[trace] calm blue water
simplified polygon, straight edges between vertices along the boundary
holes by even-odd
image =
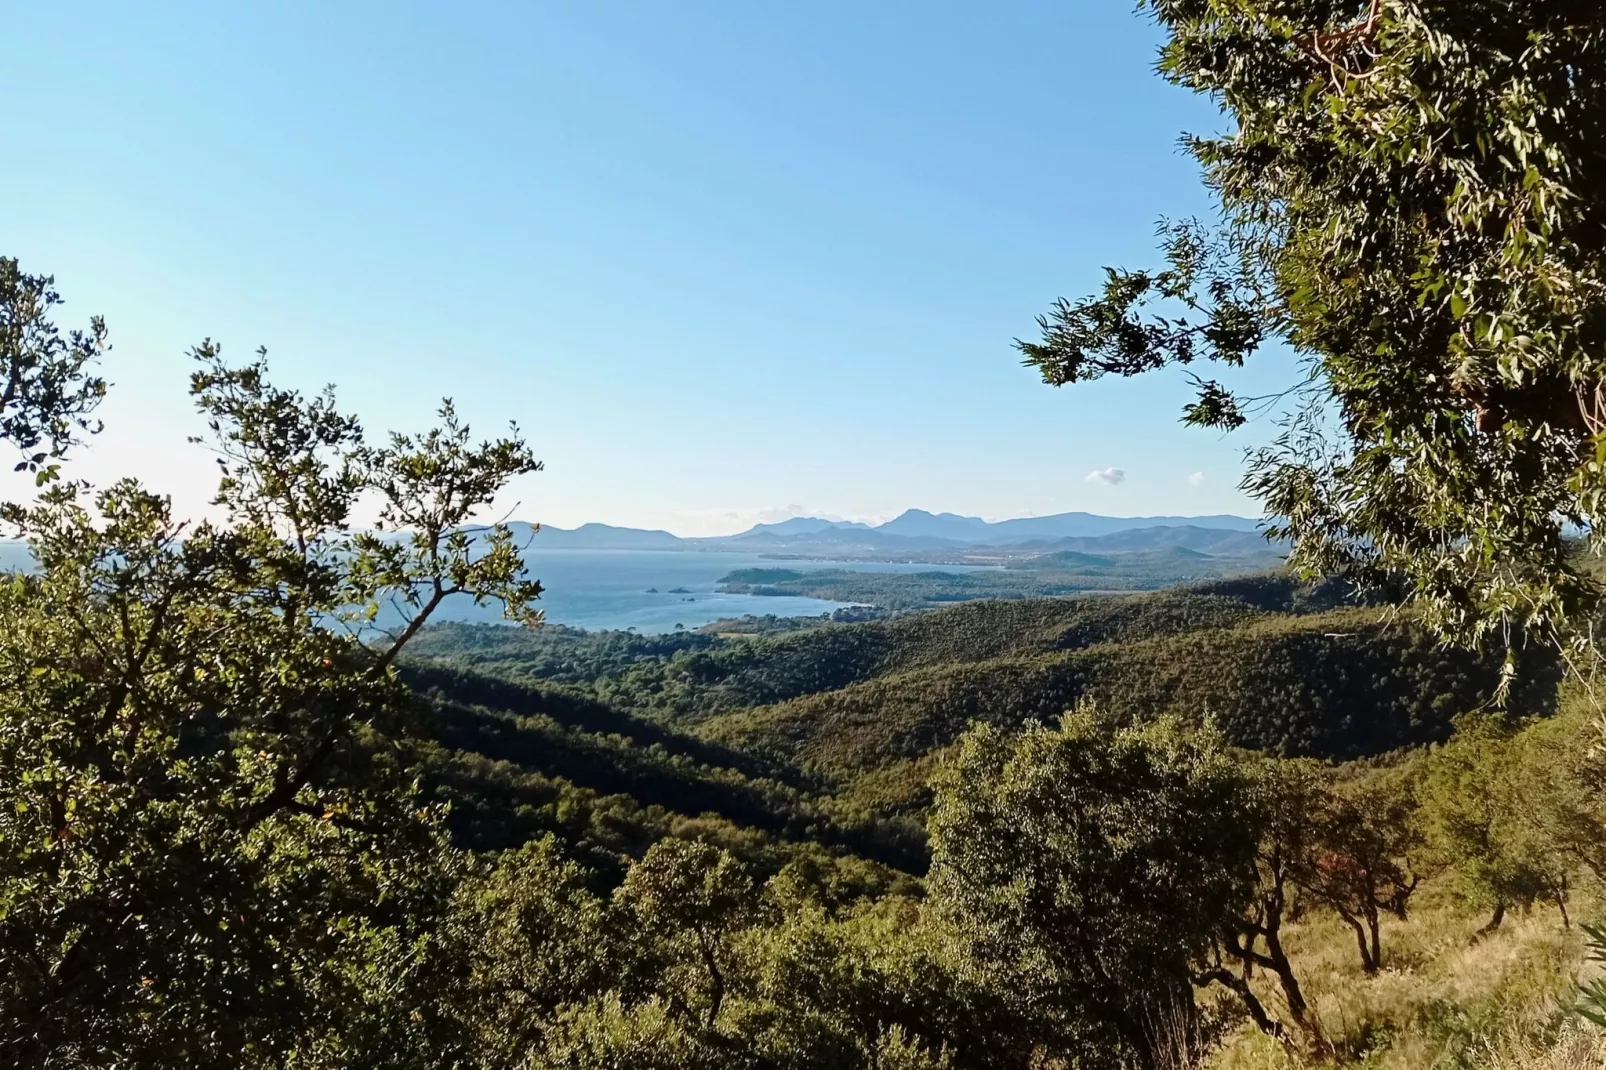
[[[746,615],[813,616],[845,607],[847,603],[797,597],[720,594],[715,591],[718,579],[740,568],[775,567],[804,571],[838,567],[877,572],[970,571],[970,567],[883,563],[773,560],[750,554],[715,552],[574,550],[552,550],[527,552],[531,573],[547,588],[539,603],[550,622],[591,629],[634,629],[644,633],[671,631],[678,622],[690,629],[719,619]],[[463,599],[442,606],[438,620],[497,620],[499,613],[491,608],[480,609]],[[669,594],[672,588],[685,588],[686,594]]]
[[[538,604],[550,622],[594,630],[634,628],[643,633],[672,631],[677,623],[693,628],[719,619],[746,615],[813,616],[845,607],[844,603],[806,598],[719,594],[714,590],[719,579],[736,568],[777,567],[802,571],[842,567],[867,572],[972,571],[972,567],[883,563],[774,560],[751,554],[715,552],[576,550],[546,550],[527,553],[532,573],[547,589]],[[463,597],[446,601],[433,620],[500,621],[498,609],[477,607]],[[29,567],[27,551],[18,544],[0,542],[0,570]],[[667,593],[677,587],[687,589],[683,594]]]

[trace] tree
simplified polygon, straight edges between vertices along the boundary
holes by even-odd
[[[678,985],[672,977],[665,976],[659,985],[670,988],[666,997],[671,1008],[702,1006],[704,1024],[711,1029],[717,1021],[727,992],[730,933],[755,904],[752,883],[739,861],[727,851],[704,843],[677,839],[664,839],[653,845],[639,862],[632,866],[618,893],[620,903],[633,913],[643,936],[658,942],[658,949],[651,953],[665,974],[684,972],[674,968],[676,963],[696,962],[700,976],[693,982]]]
[[[30,541],[37,571],[0,578],[0,1054],[19,1066],[51,1059],[74,1065],[279,1065],[293,1055],[309,1065],[428,1062],[438,1015],[424,996],[432,935],[458,877],[436,813],[418,803],[390,742],[416,708],[390,668],[401,647],[447,595],[501,600],[521,620],[540,587],[526,578],[503,527],[471,541],[462,528],[510,477],[538,467],[516,437],[474,446],[447,406],[441,430],[372,450],[328,394],[312,399],[270,386],[263,359],[231,368],[210,343],[199,348],[192,393],[209,422],[220,463],[219,522],[179,520],[167,501],[126,480],[99,492],[58,481],[31,506],[6,505],[3,517]],[[350,534],[351,511],[360,495],[373,494],[394,538]],[[402,621],[393,637],[359,631],[385,605],[397,606]],[[40,413],[51,408],[37,393],[25,399]]]
[[[1599,881],[1606,881],[1606,749],[1602,731],[1606,724],[1593,715],[1587,721],[1579,716],[1584,710],[1564,707],[1556,716],[1527,726],[1512,743],[1520,749],[1520,775],[1523,786],[1524,820],[1531,825],[1535,836],[1552,846],[1560,858],[1587,869]]]
[[[1201,982],[1219,984],[1236,994],[1258,1029],[1281,1040],[1291,1040],[1288,1029],[1268,1013],[1249,982],[1255,969],[1265,970],[1277,979],[1292,1024],[1308,1047],[1317,1051],[1325,1042],[1282,941],[1283,926],[1291,917],[1301,876],[1306,873],[1316,839],[1315,817],[1320,790],[1315,764],[1309,761],[1269,759],[1254,770],[1250,798],[1244,822],[1254,838],[1252,891],[1240,912],[1225,921],[1216,937],[1210,960],[1198,975]]]
[[[1412,862],[1421,845],[1414,786],[1398,770],[1388,770],[1325,790],[1314,815],[1317,826],[1313,853],[1300,878],[1301,887],[1318,902],[1334,910],[1355,933],[1364,973],[1374,974],[1382,964],[1380,917],[1385,912],[1405,921],[1409,902],[1422,877]]]
[[[919,901],[889,897],[834,915],[815,902],[796,900],[797,886],[777,876],[766,890],[767,905],[776,908],[765,924],[744,932],[739,946],[743,994],[731,1011],[730,1031],[750,1040],[759,1065],[811,1070],[850,1066],[991,1067],[1010,1055],[1009,1022],[994,1016],[995,1000],[967,980],[967,971],[942,926],[924,924]]]
[[[616,987],[624,965],[620,953],[625,944],[610,904],[594,890],[595,876],[567,856],[550,834],[502,855],[488,871],[470,876],[455,888],[454,908],[443,928],[444,965],[455,973],[447,1006],[467,1039],[473,1065],[518,1067],[550,1040],[563,1008],[586,1004],[596,994]]]
[[[1601,588],[1576,565],[1566,533],[1577,529],[1598,547],[1606,498],[1606,250],[1598,236],[1606,210],[1606,21],[1598,4],[1573,0],[1473,0],[1452,4],[1402,0],[1146,0],[1168,38],[1159,65],[1166,78],[1221,104],[1228,133],[1185,140],[1221,210],[1222,225],[1164,224],[1164,270],[1110,270],[1103,292],[1078,302],[1062,301],[1040,320],[1041,338],[1019,344],[1027,362],[1054,385],[1210,362],[1231,369],[1276,343],[1293,349],[1309,375],[1291,388],[1303,401],[1278,441],[1254,453],[1243,485],[1266,504],[1272,533],[1293,538],[1292,562],[1310,574],[1344,573],[1368,583],[1399,576],[1430,624],[1458,640],[1516,642],[1523,635],[1583,647]],[[1191,424],[1231,429],[1279,399],[1238,397],[1220,381],[1193,376],[1199,395],[1183,416]]]
[[[0,438],[22,454],[15,470],[34,472],[41,485],[57,477],[59,460],[86,435],[100,430],[92,415],[106,392],[106,382],[89,371],[106,347],[106,327],[99,317],[92,318],[86,331],[73,330],[64,337],[52,319],[52,310],[62,302],[51,277],[23,274],[16,259],[0,257]]]
[[[1008,997],[1018,1012],[1019,1030],[1049,1058],[1072,1058],[1081,1066],[1152,1065],[1170,1045],[1186,1040],[1194,1020],[1195,968],[1247,907],[1254,887],[1255,836],[1247,776],[1213,739],[1184,733],[1169,723],[1119,730],[1085,712],[1067,715],[1057,729],[1034,727],[1015,737],[986,726],[968,732],[940,781],[930,825],[932,850],[930,889],[934,908],[951,922],[977,968],[995,975],[989,985]]]
[[[1432,755],[1422,786],[1423,821],[1429,849],[1454,872],[1464,900],[1491,913],[1480,934],[1497,930],[1510,906],[1527,907],[1540,900],[1554,901],[1566,922],[1571,860],[1536,818],[1545,802],[1537,796],[1544,781],[1533,777],[1540,770],[1526,761],[1521,739],[1495,717],[1479,715],[1462,718],[1455,736]]]
[[[524,1064],[534,1070],[597,1070],[601,1068],[629,1068],[638,1070],[720,1070],[732,1064],[719,1058],[684,1022],[661,1002],[655,1000],[628,1007],[614,991],[588,1002],[564,1009],[543,1050]]]

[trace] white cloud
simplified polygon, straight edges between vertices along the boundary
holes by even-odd
[[[1201,486],[1206,480],[1206,475],[1202,472],[1195,472],[1187,477],[1187,482],[1191,485],[1196,487]]]
[[[1091,471],[1086,477],[1087,482],[1099,483],[1108,486],[1118,485],[1125,481],[1126,475],[1125,470],[1115,467]]]

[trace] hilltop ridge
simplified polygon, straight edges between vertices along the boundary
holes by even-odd
[[[761,523],[733,535],[685,537],[660,529],[641,529],[592,522],[570,529],[540,524],[538,545],[554,549],[708,550],[730,549],[856,555],[1027,549],[1050,550],[1085,549],[1060,540],[1100,539],[1127,533],[1146,532],[1150,535],[1129,538],[1131,548],[1183,544],[1189,549],[1210,552],[1210,545],[1193,545],[1207,531],[1228,542],[1256,536],[1262,521],[1235,515],[1120,517],[1078,512],[990,521],[978,517],[910,508],[892,519],[876,525],[801,515],[777,522]],[[511,526],[521,541],[535,533],[536,525],[516,521]]]

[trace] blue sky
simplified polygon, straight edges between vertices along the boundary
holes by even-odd
[[[135,473],[192,511],[205,507],[210,462],[184,439],[199,428],[184,394],[188,347],[209,335],[241,358],[264,344],[281,380],[313,388],[329,381],[372,430],[424,428],[443,393],[486,432],[515,418],[549,468],[512,489],[518,517],[569,526],[589,519],[712,535],[797,511],[875,520],[916,505],[998,518],[1078,509],[1123,514],[1254,511],[1236,489],[1242,449],[1270,433],[1262,426],[1229,438],[1178,426],[1187,386],[1176,378],[1112,381],[1055,392],[1021,367],[1010,344],[1052,300],[1096,287],[1103,264],[1151,265],[1155,219],[1210,210],[1177,135],[1219,127],[1216,111],[1153,75],[1156,31],[1123,0],[968,3],[596,2],[581,3],[15,4],[0,9],[10,108],[0,133],[0,251],[58,279],[71,323],[101,312],[113,331],[106,433],[75,469],[95,481]],[[1287,378],[1283,366],[1252,373],[1251,388]]]

